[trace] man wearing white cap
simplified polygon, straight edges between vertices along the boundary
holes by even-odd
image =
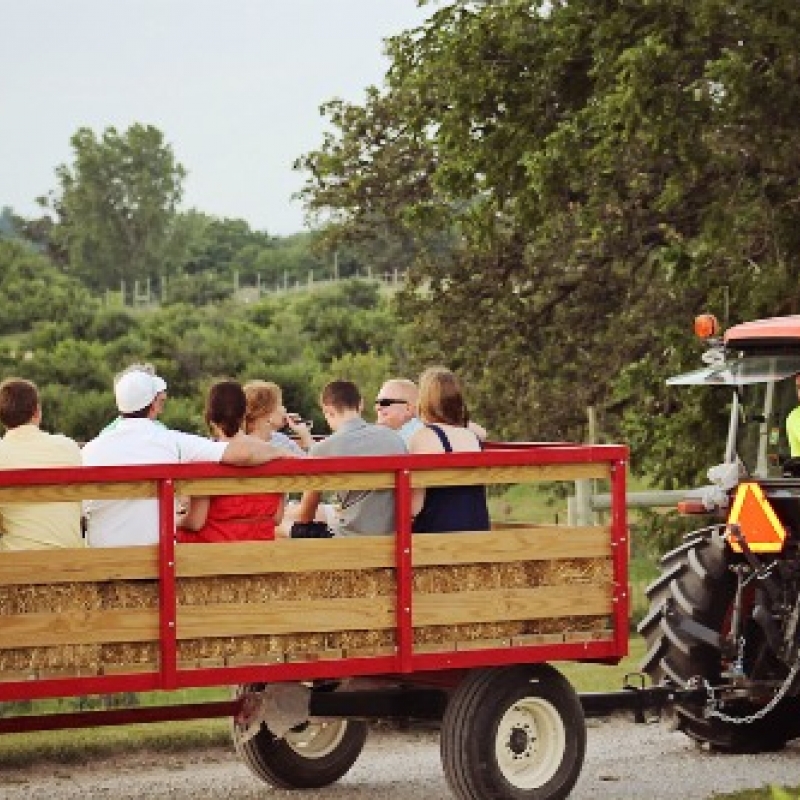
[[[114,392],[121,419],[84,446],[82,453],[84,466],[211,462],[242,466],[256,466],[276,458],[293,457],[289,453],[254,436],[242,435],[228,442],[220,442],[170,429],[155,420],[158,409],[159,384],[154,375],[139,369],[122,374],[115,383]],[[88,544],[93,547],[106,547],[154,544],[159,541],[158,506],[156,499],[123,499],[119,500],[88,500],[84,505],[88,527]]]
[[[115,388],[121,378],[125,375],[131,372],[146,372],[152,376],[155,382],[157,393],[155,403],[155,412],[154,419],[161,415],[164,409],[167,397],[167,384],[165,380],[156,374],[153,365],[148,363],[134,363],[127,367],[115,376],[114,381]],[[118,425],[122,417],[118,416],[104,428],[102,429],[101,434],[109,431]]]

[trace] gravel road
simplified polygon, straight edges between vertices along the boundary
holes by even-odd
[[[373,731],[361,759],[344,779],[329,789],[296,793],[271,789],[253,777],[231,750],[211,749],[187,755],[163,755],[139,752],[122,758],[77,766],[41,765],[28,769],[4,770],[0,763],[0,800],[65,800],[147,798],[242,800],[270,798],[364,800],[383,797],[392,800],[444,800],[451,797],[442,774],[436,733],[427,731],[401,732]],[[800,783],[800,741],[781,753],[758,756],[724,756],[700,751],[682,734],[671,731],[665,723],[638,725],[624,719],[589,720],[587,758],[571,800],[706,800],[716,793],[770,784],[789,785]]]

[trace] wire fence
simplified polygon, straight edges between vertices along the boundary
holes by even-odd
[[[356,280],[362,280],[380,283],[387,291],[397,291],[405,281],[405,273],[398,270],[375,272],[369,269],[363,272],[344,276],[317,275],[312,271],[301,277],[284,272],[281,278],[268,280],[260,275],[242,280],[237,271],[230,277],[221,278],[215,282],[213,273],[204,273],[203,279],[208,285],[206,293],[210,298],[224,296],[244,304],[256,302],[262,297],[269,295],[312,291]],[[104,305],[144,308],[158,306],[173,299],[177,285],[185,278],[173,279],[163,276],[157,279],[122,281],[118,290],[107,289],[102,297]]]

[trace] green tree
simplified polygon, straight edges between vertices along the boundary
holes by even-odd
[[[53,241],[67,253],[69,270],[95,289],[118,288],[121,280],[129,281],[159,278],[183,263],[186,244],[180,226],[176,225],[176,210],[181,198],[185,170],[175,159],[172,149],[164,140],[163,134],[153,126],[135,124],[121,134],[111,126],[99,137],[89,128],[79,129],[70,140],[75,155],[73,165],[60,165],[56,171],[61,193],[50,195],[49,204],[57,216],[57,223],[52,233]]]
[[[440,7],[423,26],[387,41],[391,66],[383,90],[370,89],[362,106],[336,102],[327,106],[334,132],[300,162],[309,174],[304,194],[309,210],[332,218],[332,236],[370,242],[372,220],[381,219],[399,235],[415,235],[421,244],[400,309],[415,324],[409,354],[415,365],[444,360],[464,375],[481,419],[500,435],[545,439],[583,438],[587,405],[599,409],[606,431],[631,438],[638,468],[666,482],[694,480],[718,455],[725,410],[689,393],[681,396],[663,386],[666,375],[694,366],[695,351],[685,330],[697,310],[722,310],[727,291],[732,321],[794,311],[800,302],[800,204],[796,203],[800,164],[795,150],[800,126],[800,7],[790,0],[764,4],[755,0],[656,0],[638,5],[615,0],[477,3],[461,0]],[[453,234],[452,247],[435,251],[431,243]]]
[[[97,306],[96,302],[79,282],[60,273],[47,258],[17,240],[0,240],[0,333],[16,333],[28,331],[34,325],[56,319],[68,329],[79,328],[89,323]]]

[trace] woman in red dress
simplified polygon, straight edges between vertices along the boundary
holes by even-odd
[[[196,496],[191,498],[187,511],[178,517],[177,542],[216,542],[275,539],[275,527],[282,521],[284,506],[284,495],[280,492],[242,495]],[[220,441],[230,441],[236,437],[244,435],[242,427],[246,412],[246,398],[241,383],[231,380],[220,380],[211,386],[206,404],[205,418],[214,438]]]

